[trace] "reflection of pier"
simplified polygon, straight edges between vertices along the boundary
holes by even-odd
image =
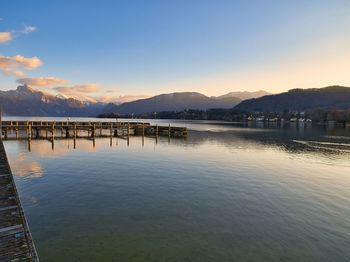
[[[158,136],[179,137],[187,137],[187,128],[185,127],[164,126],[152,125],[150,123],[134,122],[93,122],[57,121],[2,121],[2,132],[1,136],[5,139],[47,139],[52,141],[52,145],[54,148],[54,140],[61,138],[74,138],[74,146],[77,138],[84,138],[95,139],[95,137],[126,137],[129,139],[130,136],[155,136],[158,141]]]
[[[19,197],[7,159],[4,147],[2,142],[0,139],[0,261],[39,261],[24,213],[22,207]]]

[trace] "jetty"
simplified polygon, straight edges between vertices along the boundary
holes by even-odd
[[[37,138],[53,140],[57,138],[79,138],[83,137],[88,138],[102,137],[135,136],[150,136],[187,137],[187,128],[184,127],[153,125],[149,123],[139,122],[128,122],[112,121],[108,122],[98,121],[20,121],[9,121],[2,121],[2,137],[5,139],[21,139],[26,138],[30,139]]]
[[[22,206],[16,187],[3,144],[2,140],[0,138],[0,261],[39,261],[35,247]]]

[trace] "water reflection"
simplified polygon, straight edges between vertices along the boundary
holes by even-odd
[[[139,144],[141,147],[145,147],[145,143],[153,145],[166,144],[173,146],[185,148],[190,147],[205,147],[205,144],[212,144],[219,145],[233,151],[237,149],[253,150],[263,150],[267,148],[275,148],[291,154],[316,154],[323,158],[327,162],[335,157],[346,165],[350,155],[350,130],[319,127],[292,126],[277,128],[264,128],[260,129],[255,127],[241,128],[235,127],[226,131],[217,132],[215,131],[199,131],[193,130],[189,131],[189,137],[184,139],[180,138],[164,137],[138,137],[128,136],[124,137],[94,138],[76,138],[64,139],[37,140],[19,141],[20,144],[24,143],[28,143],[28,151],[36,156],[46,158],[66,157],[72,149],[84,152],[93,152],[95,153],[104,148],[104,144],[108,143],[110,147],[117,146],[124,143],[129,147],[131,143],[135,145]],[[28,163],[28,157],[24,159],[23,154],[19,154],[16,160],[11,159],[12,163],[17,163],[15,171],[20,175],[33,173],[32,177],[42,176],[42,171],[38,171],[37,162]],[[8,141],[9,145],[16,142]],[[51,143],[51,147],[47,146]]]
[[[333,128],[301,126],[243,127],[226,124],[222,126],[210,123],[199,124],[191,123],[197,127],[190,129],[187,140],[164,137],[122,137],[86,139],[56,139],[52,151],[52,141],[32,139],[31,152],[28,152],[27,141],[5,141],[5,145],[39,254],[43,261],[150,261],[157,260],[176,261],[346,261],[350,244],[350,175],[349,130]]]
[[[274,146],[292,153],[311,152],[319,154],[343,154],[350,153],[350,129],[338,128],[314,127],[310,125],[304,125],[292,123],[287,126],[282,126],[275,128],[276,123],[270,123],[268,127],[263,123],[264,127],[258,128],[260,122],[256,122],[253,127],[248,123],[246,127],[239,127],[232,125],[221,132],[215,131],[204,131],[200,128],[189,131],[189,140],[185,137],[181,139],[179,138],[166,137],[169,145],[171,144],[183,147],[192,146],[199,146],[204,143],[211,142],[220,144],[227,147],[232,148],[243,146],[245,147],[250,146],[255,147],[261,145],[270,147]],[[106,141],[106,138],[73,138],[69,139],[61,138],[67,142],[68,150],[72,142],[74,150],[79,147],[86,152],[95,151],[96,144],[96,140]],[[112,148],[114,139],[118,145],[118,140],[125,140],[127,145],[130,146],[130,140],[140,141],[140,137],[124,136],[126,137],[109,137],[109,143]],[[37,143],[37,139],[34,143],[36,148],[34,154],[38,152],[45,152],[42,154],[49,154],[45,143]],[[156,145],[160,142],[164,142],[164,137],[153,136],[155,137],[148,137],[147,140],[154,141]],[[61,141],[60,138],[47,140],[51,142],[51,151],[55,153],[55,141]],[[33,140],[29,138],[28,142],[28,151],[31,153]],[[145,146],[145,138],[141,136],[141,145]],[[65,150],[61,147],[57,149],[59,154]]]
[[[19,176],[29,178],[38,178],[42,176],[44,174],[43,169],[40,163],[36,161],[31,161],[31,160],[27,155],[23,154],[19,154],[15,157],[9,157],[9,162],[13,173]]]

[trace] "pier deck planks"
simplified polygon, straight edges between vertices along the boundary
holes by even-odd
[[[2,141],[0,139],[0,261],[39,261],[23,211],[16,188],[6,154]]]

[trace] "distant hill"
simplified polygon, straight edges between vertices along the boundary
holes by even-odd
[[[231,92],[221,96],[218,96],[218,98],[223,98],[234,97],[238,98],[242,100],[250,99],[254,98],[258,98],[267,95],[271,95],[271,93],[269,93],[263,90],[259,90],[259,91],[252,92],[244,91]]]
[[[0,104],[2,108],[2,115],[19,116],[94,116],[100,113],[105,104],[101,103],[95,103],[85,102],[72,98],[61,98],[32,88],[26,85],[18,86],[16,90],[0,91]]]
[[[181,92],[179,93],[162,94],[150,98],[137,100],[135,101],[124,103],[119,105],[109,104],[104,108],[103,113],[110,113],[129,114],[136,113],[134,114],[166,111],[180,111],[186,109],[197,109],[220,108],[231,108],[238,104],[242,100],[235,97],[224,97],[220,98],[216,97],[209,97],[199,93],[195,92]]]
[[[264,111],[281,112],[287,109],[289,110],[302,111],[317,109],[323,109],[327,110],[335,108],[342,109],[350,109],[350,88],[341,86],[328,86],[330,87],[307,89],[293,89],[286,92],[274,95],[270,95],[255,99],[251,99],[243,101],[234,108],[237,109],[264,112]]]

